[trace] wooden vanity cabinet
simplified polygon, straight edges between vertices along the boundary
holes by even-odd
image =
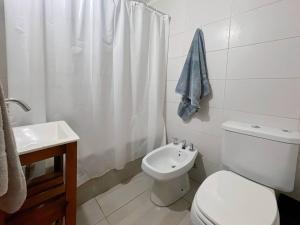
[[[76,211],[77,159],[77,142],[70,143],[36,151],[22,154],[20,155],[20,159],[22,166],[33,164],[33,163],[47,159],[54,158],[54,169],[52,173],[46,174],[35,178],[27,182],[27,198],[20,210],[13,214],[0,213],[0,225],[62,225],[64,220],[64,225],[76,225]]]

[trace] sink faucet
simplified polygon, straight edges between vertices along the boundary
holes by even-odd
[[[31,110],[31,107],[26,103],[24,101],[12,98],[7,98],[9,99],[5,99],[6,104],[7,103],[11,103],[9,102],[15,103],[19,106],[26,112],[27,112]]]
[[[186,149],[187,145],[186,140],[184,140],[180,143],[182,143],[182,149]]]

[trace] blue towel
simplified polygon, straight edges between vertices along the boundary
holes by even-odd
[[[194,36],[188,55],[186,60],[179,80],[176,89],[176,93],[182,94],[182,99],[179,105],[177,114],[185,121],[187,121],[200,109],[200,100],[205,97],[211,94],[211,90],[208,78],[208,73],[206,61],[204,40],[203,33],[200,29],[197,29]]]

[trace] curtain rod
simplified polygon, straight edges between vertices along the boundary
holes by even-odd
[[[141,0],[131,0],[129,1],[134,2],[142,4],[146,7],[149,8],[149,9],[154,11],[162,15],[170,17],[168,18],[171,19],[171,16],[165,13],[160,11],[153,7],[149,5],[145,2]]]

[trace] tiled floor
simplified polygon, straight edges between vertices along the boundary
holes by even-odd
[[[194,194],[197,189],[197,183],[193,182],[191,190],[185,197],[179,200],[169,207],[159,207],[153,204],[150,199],[150,189],[153,181],[143,173],[140,173],[125,184],[120,184],[115,187],[78,207],[77,212],[77,225],[191,225],[190,219],[189,210]]]

